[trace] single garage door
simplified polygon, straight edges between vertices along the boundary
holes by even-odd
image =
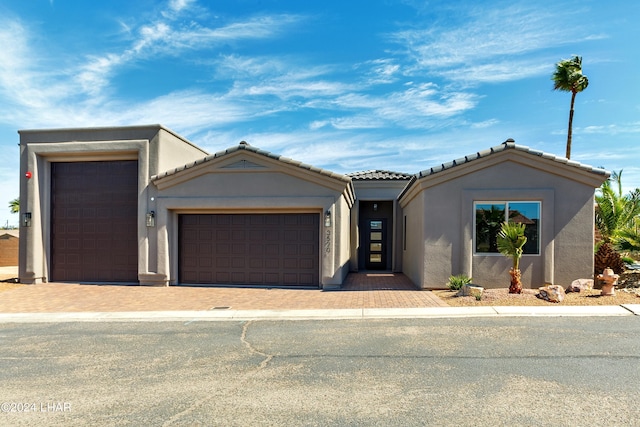
[[[137,196],[138,168],[137,161],[102,161],[98,162],[70,162],[52,163],[51,168],[51,281],[98,282],[137,282],[138,245],[137,240]]]
[[[183,284],[217,284],[287,286],[308,286],[319,287],[319,214],[187,214],[179,216],[179,281]]]

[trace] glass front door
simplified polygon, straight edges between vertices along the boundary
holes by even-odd
[[[365,263],[367,269],[376,270],[387,270],[386,255],[386,245],[385,241],[386,233],[386,219],[372,219],[367,221],[367,227],[365,239]]]

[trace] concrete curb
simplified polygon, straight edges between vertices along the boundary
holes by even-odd
[[[617,306],[508,306],[402,308],[331,309],[317,310],[219,310],[197,311],[149,311],[127,312],[76,312],[54,313],[0,313],[0,323],[90,322],[116,322],[139,321],[162,322],[240,321],[257,320],[301,320],[324,319],[372,319],[395,318],[452,318],[475,317],[527,317],[606,316],[640,316],[640,304],[626,304]]]

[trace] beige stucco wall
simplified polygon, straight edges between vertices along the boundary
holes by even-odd
[[[423,237],[425,234],[425,225],[424,216],[422,211],[425,197],[424,193],[419,192],[411,202],[403,207],[403,224],[404,228],[403,233],[404,238],[403,247],[403,273],[408,277],[419,287],[423,286],[422,279],[425,275],[425,270],[426,266],[425,259],[425,241]]]
[[[180,136],[165,128],[162,128],[151,141],[150,148],[150,155],[151,159],[156,159],[156,163],[151,165],[149,172],[151,176],[155,175],[200,159],[206,156],[208,153]]]
[[[473,278],[473,282],[486,288],[505,287],[509,284],[508,270],[511,266],[511,260],[501,255],[474,254],[473,241],[474,214],[473,207],[474,201],[541,201],[541,255],[524,255],[521,261],[523,286],[536,288],[547,283],[567,285],[574,279],[591,277],[593,268],[593,223],[594,189],[604,179],[560,163],[513,151],[493,154],[490,159],[480,160],[423,178],[418,182],[414,193],[403,198],[405,214],[411,227],[423,227],[422,233],[418,230],[408,232],[408,249],[405,253],[405,273],[423,288],[443,288],[451,274],[465,274]]]

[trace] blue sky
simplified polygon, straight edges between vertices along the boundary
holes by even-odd
[[[626,190],[640,186],[640,85],[637,78],[640,67],[640,2],[574,0],[510,1],[325,0],[321,2],[290,0],[240,0],[228,1],[180,0],[157,1],[1,0],[0,13],[0,225],[17,225],[19,216],[10,214],[7,205],[19,192],[19,129],[163,124],[212,153],[246,141],[262,149],[341,173],[372,169],[384,169],[413,173],[491,147],[513,137],[517,143],[558,155],[564,156],[570,93],[553,92],[550,77],[557,61],[579,54],[591,85],[577,96],[572,159],[611,170],[622,170]]]

